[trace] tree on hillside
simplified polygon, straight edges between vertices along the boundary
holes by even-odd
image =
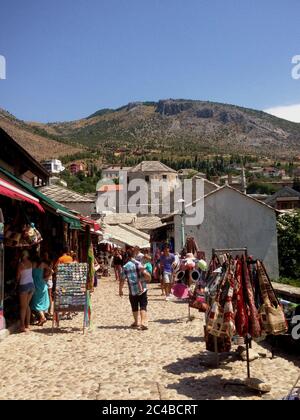
[[[300,251],[299,253],[300,245],[300,211],[292,214],[284,214],[279,218],[277,227],[278,231],[278,239],[279,259],[280,275],[283,277],[287,277],[299,280],[299,287],[300,285]]]
[[[271,195],[275,193],[277,189],[267,184],[263,183],[255,182],[251,182],[253,183],[250,183],[247,189],[247,194],[264,194]]]

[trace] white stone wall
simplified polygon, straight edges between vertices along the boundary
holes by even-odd
[[[205,202],[204,206],[205,212],[203,225],[193,226],[185,226],[185,236],[193,236],[196,240],[201,250],[205,251],[208,261],[211,257],[212,248],[234,248],[247,247],[249,254],[264,261],[271,278],[275,280],[279,277],[276,215],[274,211],[231,189],[225,188],[205,198]],[[175,245],[176,251],[180,250],[181,238],[181,216],[175,216]]]

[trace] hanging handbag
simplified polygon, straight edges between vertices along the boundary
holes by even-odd
[[[268,276],[265,268],[263,264],[259,261],[257,261],[257,267],[260,287],[263,300],[264,303],[260,307],[259,311],[262,327],[265,333],[269,335],[280,335],[286,333],[288,329],[288,325],[285,317],[284,312],[277,298]]]

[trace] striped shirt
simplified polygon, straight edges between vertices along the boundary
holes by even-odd
[[[130,260],[132,261],[127,262],[123,267],[121,276],[123,281],[127,280],[128,284],[129,290],[130,295],[135,296],[139,294],[140,293],[140,289],[138,283],[141,282],[143,289],[143,290],[147,290],[147,284],[145,280],[141,274],[139,272],[143,267],[143,265],[139,262],[135,260]]]

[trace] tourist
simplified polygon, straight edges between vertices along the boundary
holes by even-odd
[[[121,280],[119,284],[119,294],[122,298],[123,294],[123,289],[125,281],[127,280],[129,289],[129,298],[132,309],[134,319],[134,323],[130,326],[133,328],[139,328],[143,330],[148,330],[147,307],[148,302],[147,293],[147,282],[151,282],[151,276],[148,272],[143,265],[134,258],[135,254],[132,250],[128,250],[128,256],[129,260],[123,267],[121,276]],[[140,280],[142,283],[143,293],[140,293],[138,283]],[[139,324],[139,317],[141,321]]]
[[[49,273],[48,277],[44,276],[47,282],[49,298],[49,308],[46,314],[46,318],[51,319],[52,319],[53,313],[53,273],[54,275],[53,267],[53,263],[49,257],[49,256],[48,252],[44,252],[43,256],[42,257],[42,262],[43,262],[48,265],[49,269]]]
[[[42,259],[37,255],[35,255],[32,260],[33,262],[32,269],[32,273],[35,289],[30,305],[31,309],[39,313],[39,321],[38,325],[41,326],[47,321],[45,314],[45,312],[49,310],[50,303],[48,289],[47,281],[52,271],[48,263],[42,261]]]
[[[56,265],[61,264],[65,264],[72,263],[73,261],[73,259],[71,255],[70,254],[70,250],[68,246],[65,246],[63,249],[62,254],[58,259]]]
[[[115,275],[116,281],[120,281],[121,272],[123,263],[123,259],[121,254],[119,250],[117,248],[114,252],[113,262],[114,266]]]
[[[173,282],[173,269],[172,265],[175,261],[175,257],[174,254],[170,253],[170,246],[166,245],[160,258],[161,269],[163,278],[164,289],[165,291],[166,299],[167,301],[170,296]]]
[[[160,282],[161,291],[161,295],[163,296],[165,295],[164,288],[163,280],[161,272],[160,262],[161,252],[159,249],[157,249],[154,256],[153,261],[153,276],[154,280]]]
[[[146,270],[151,276],[152,279],[153,268],[152,263],[152,259],[150,255],[149,254],[145,254],[144,259],[144,266]]]
[[[29,327],[31,315],[30,304],[35,288],[34,286],[32,270],[32,263],[30,260],[29,251],[23,251],[21,255],[21,260],[18,266],[17,275],[17,281],[16,286],[18,287],[20,302],[20,332],[25,332],[29,331]]]

